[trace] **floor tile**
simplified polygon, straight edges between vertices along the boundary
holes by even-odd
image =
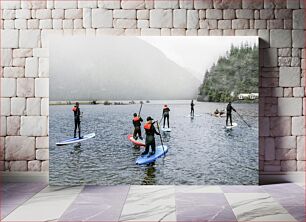
[[[236,221],[236,218],[223,193],[180,193],[176,193],[176,209],[177,221],[183,221],[181,222],[192,221],[227,221],[232,222]]]
[[[288,212],[267,193],[225,193],[225,195],[238,221],[261,221],[259,222],[266,221],[285,221],[287,222],[292,221],[296,221]]]
[[[180,186],[176,186],[175,188],[176,192],[183,193],[223,193],[223,192],[220,187],[221,186],[205,186],[197,185],[187,186],[184,185]]]
[[[303,193],[289,193],[283,194],[285,193],[270,193],[270,194],[273,198],[275,200],[281,204],[281,205],[285,206],[305,206],[305,194]]]
[[[283,206],[296,220],[300,222],[304,222],[306,221],[305,214],[305,206],[299,205],[301,206]]]
[[[129,193],[120,218],[120,221],[165,221],[169,222],[172,221],[176,221],[175,206],[175,190],[174,186],[131,186]]]
[[[260,187],[266,192],[269,193],[304,193],[305,191],[302,187],[297,185],[298,184],[290,183],[284,183],[282,184],[278,184],[264,185]]]
[[[129,190],[129,186],[86,186],[71,205],[65,212],[59,220],[60,221],[109,221],[118,221],[124,204]]]
[[[266,192],[259,186],[253,186],[237,185],[222,186],[224,185],[220,186],[222,191],[225,193],[261,193]]]
[[[48,186],[40,192],[35,195],[30,199],[16,209],[10,214],[6,217],[5,217],[3,221],[49,221],[56,220],[60,217],[73,201],[81,191],[83,188],[82,186],[76,187],[52,187]]]

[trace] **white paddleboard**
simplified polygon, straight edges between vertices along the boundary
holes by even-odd
[[[232,127],[231,125],[225,126],[226,129],[231,129],[238,126],[238,124],[236,123],[232,123]]]
[[[58,146],[59,146],[71,144],[81,142],[92,138],[95,137],[95,133],[92,133],[90,134],[85,135],[81,138],[71,138],[55,144],[57,145]]]
[[[164,132],[171,132],[171,128],[163,128],[162,126],[161,130]]]
[[[184,117],[192,118],[197,117],[201,117],[203,115],[199,114],[195,114],[197,115],[188,115]]]

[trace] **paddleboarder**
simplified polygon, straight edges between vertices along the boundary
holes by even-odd
[[[169,123],[169,114],[170,110],[168,106],[166,105],[164,105],[163,110],[163,116],[164,120],[163,124],[163,128],[165,128],[165,125],[167,119],[167,124],[168,128],[170,128]]]
[[[74,138],[76,138],[76,132],[78,128],[78,134],[80,139],[82,138],[81,135],[81,130],[80,126],[81,120],[80,121],[81,113],[79,106],[79,102],[76,102],[75,106],[72,109],[72,110],[74,113],[74,121],[75,125],[74,132]]]
[[[191,104],[191,110],[190,114],[193,118],[194,114],[194,103],[192,99],[190,106]]]
[[[141,134],[141,122],[143,122],[143,119],[138,115],[136,114],[138,113],[134,113],[133,121],[134,129],[133,137],[136,141],[139,136],[140,140],[143,140],[143,138]]]
[[[236,110],[232,107],[231,102],[229,102],[226,109],[227,111],[226,122],[226,126],[228,126],[228,119],[230,119],[230,126],[233,126],[232,121],[232,110],[236,112]]]
[[[155,153],[156,148],[155,139],[154,135],[160,135],[160,133],[156,131],[155,127],[154,126],[153,119],[149,116],[148,118],[147,116],[147,121],[145,125],[144,126],[145,131],[146,135],[145,145],[145,150],[141,155],[143,156],[148,154],[151,146],[151,151],[150,155],[154,155]]]

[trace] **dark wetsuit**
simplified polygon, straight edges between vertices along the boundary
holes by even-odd
[[[164,119],[163,126],[165,129],[165,125],[167,119],[167,124],[168,128],[170,128],[169,123],[169,115],[170,109],[168,107],[164,107],[166,108],[163,108],[163,117]]]
[[[80,122],[81,122],[80,118],[81,112],[80,113],[80,108],[79,108],[75,106],[73,107],[74,117],[75,126],[74,131],[74,137],[76,137],[76,132],[78,128],[79,139],[81,137],[81,133]]]
[[[143,119],[140,117],[134,117],[133,120],[134,129],[133,138],[136,139],[137,139],[137,134],[138,136],[141,140],[143,139],[141,133],[141,122],[143,122]]]
[[[145,129],[146,137],[145,144],[146,144],[144,153],[141,154],[144,155],[145,155],[149,153],[149,149],[151,145],[152,153],[153,154],[154,154],[156,149],[155,138],[154,136],[155,134],[160,135],[156,130],[153,124],[147,123],[146,123],[144,127]]]
[[[230,103],[227,105],[227,112],[226,121],[226,125],[228,125],[228,119],[230,119],[230,124],[232,127],[232,110],[236,112],[236,110],[232,107]]]
[[[192,100],[191,105],[191,110],[190,115],[193,116],[194,116],[194,104]]]

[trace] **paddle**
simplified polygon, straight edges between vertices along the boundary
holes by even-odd
[[[143,104],[142,102],[139,110],[138,115],[139,117],[142,109]]]
[[[248,127],[251,127],[243,118],[237,111],[235,111],[237,114],[243,121]]]
[[[160,135],[159,135],[161,142],[161,143],[163,150],[164,155],[165,157],[164,147],[162,138],[159,127],[159,123],[157,121],[157,125],[158,131]]]

